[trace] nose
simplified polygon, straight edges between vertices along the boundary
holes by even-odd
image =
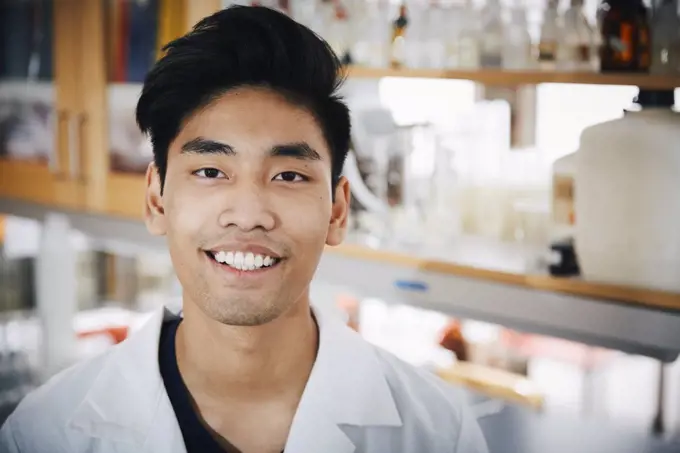
[[[253,182],[245,183],[235,184],[225,195],[224,208],[219,215],[218,222],[222,228],[235,227],[244,232],[260,229],[267,231],[272,230],[276,224],[276,218],[273,212],[270,208],[265,190]]]

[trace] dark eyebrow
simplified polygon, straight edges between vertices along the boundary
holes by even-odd
[[[181,153],[210,154],[222,154],[232,156],[236,154],[234,148],[228,144],[200,137],[197,137],[184,144],[181,149]],[[273,146],[268,154],[273,157],[290,157],[303,160],[321,160],[321,155],[305,142],[299,142],[277,145]]]
[[[301,142],[297,143],[293,143],[273,146],[269,153],[273,157],[291,157],[303,160],[321,160],[321,155],[305,142]]]
[[[206,139],[201,137],[197,137],[184,144],[181,149],[182,154],[183,153],[212,154],[234,155],[235,151],[230,145],[212,140]]]

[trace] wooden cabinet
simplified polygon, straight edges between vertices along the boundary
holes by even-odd
[[[139,219],[143,210],[144,172],[152,156],[150,142],[137,129],[134,113],[145,75],[160,54],[162,45],[185,32],[201,18],[221,8],[220,0],[112,0],[100,1],[78,0],[27,0],[0,2],[0,197],[18,199],[68,209],[98,212]]]
[[[0,196],[14,198],[67,208],[79,208],[83,206],[83,127],[85,123],[79,92],[80,75],[78,65],[82,29],[74,25],[79,21],[79,7],[70,1],[32,0],[0,2],[0,128]]]

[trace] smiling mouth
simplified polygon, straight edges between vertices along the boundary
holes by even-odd
[[[268,256],[268,255],[255,254],[251,252],[231,251],[205,251],[206,255],[217,264],[229,268],[240,271],[258,271],[270,269],[278,265],[282,260],[282,258]]]

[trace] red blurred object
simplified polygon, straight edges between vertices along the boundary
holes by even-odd
[[[102,329],[79,332],[77,334],[77,338],[85,338],[102,335],[107,335],[113,340],[114,344],[120,343],[126,339],[129,333],[129,326],[117,326],[115,327],[109,327]]]
[[[350,295],[342,294],[336,297],[336,306],[345,313],[347,314],[347,325],[355,331],[359,332],[360,326],[359,313],[360,307],[360,303],[358,299]]]
[[[608,360],[615,355],[614,351],[590,346],[557,338],[547,337],[536,335],[518,333],[510,330],[504,330],[501,336],[501,342],[506,348],[524,356],[531,358],[546,358],[563,362],[573,364],[583,369],[591,369]]]
[[[463,336],[461,324],[458,320],[452,320],[444,329],[440,337],[439,345],[453,352],[459,361],[468,361],[468,356],[467,345]]]

